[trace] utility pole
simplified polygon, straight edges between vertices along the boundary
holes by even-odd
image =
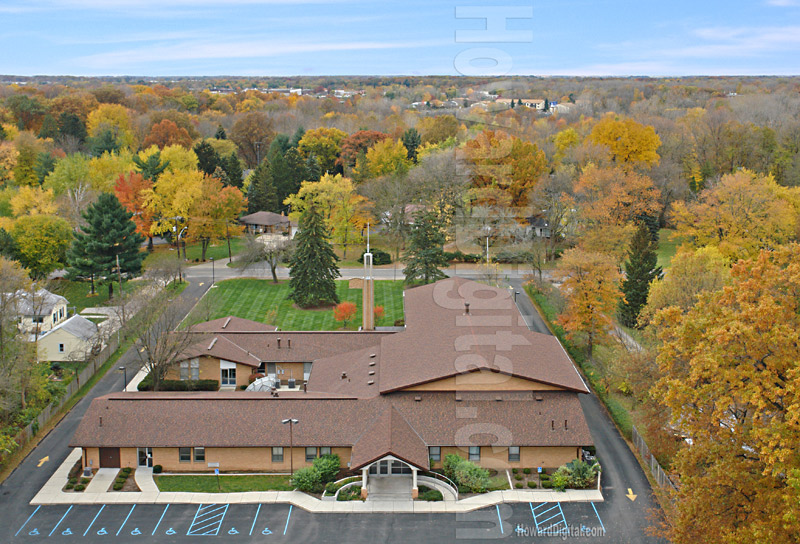
[[[116,260],[118,276],[120,295],[120,302],[122,322],[121,325],[124,325],[125,321],[125,312],[124,297],[122,283],[121,270],[119,258],[119,254],[116,255]]]
[[[229,253],[229,263],[232,262],[232,256],[230,240],[228,225],[228,219],[225,219],[226,233],[227,244]]]

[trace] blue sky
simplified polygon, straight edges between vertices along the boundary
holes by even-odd
[[[538,75],[800,75],[800,0],[672,0],[668,1],[636,0],[467,1],[321,0],[0,0],[0,73],[22,75],[325,75],[458,74],[455,59],[490,57],[496,60],[474,60],[469,64],[476,73]],[[497,35],[486,38],[502,41],[478,43],[463,31],[484,29],[487,21],[470,17],[470,6],[478,6],[478,14],[502,15],[500,6],[517,6],[516,14],[524,17],[509,20],[506,29],[518,31],[516,43]]]

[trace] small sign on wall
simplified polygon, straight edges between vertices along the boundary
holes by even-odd
[[[208,465],[209,468],[213,468],[218,467],[220,466],[219,462],[213,462],[215,463],[209,462]]]

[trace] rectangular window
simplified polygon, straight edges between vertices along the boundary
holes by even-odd
[[[58,348],[59,353],[64,353],[65,349],[65,345],[63,343],[59,343]]]
[[[194,461],[197,462],[205,462],[205,448],[203,447],[194,447]]]
[[[190,362],[190,376],[192,380],[200,380],[199,372],[200,368],[200,364],[198,359],[192,359]]]
[[[189,365],[188,361],[182,361],[180,364],[180,372],[179,379],[184,381],[189,379]]]
[[[470,446],[469,449],[469,460],[472,461],[479,461],[480,459],[480,446]]]
[[[284,447],[272,447],[272,463],[282,463],[284,460]]]
[[[179,447],[179,462],[191,462],[191,452],[192,448],[188,447]]]
[[[508,450],[508,462],[516,462],[520,461],[520,447],[516,446],[510,446]]]
[[[310,462],[314,460],[317,456],[317,448],[315,447],[306,447],[305,449],[305,453],[306,461]]]
[[[221,385],[225,386],[229,386],[236,385],[236,368],[222,368],[221,371]]]
[[[329,455],[331,454],[331,447],[320,447],[320,452],[319,450],[320,456]]]
[[[429,447],[429,456],[430,460],[435,461],[440,461],[441,459],[441,447],[437,446],[433,447]]]

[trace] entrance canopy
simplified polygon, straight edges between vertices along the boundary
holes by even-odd
[[[352,449],[351,464],[352,469],[357,470],[368,466],[380,460],[387,460],[400,461],[406,465],[425,470],[429,468],[428,448],[419,435],[395,408],[391,406],[386,408],[380,416],[375,419],[354,444]]]

